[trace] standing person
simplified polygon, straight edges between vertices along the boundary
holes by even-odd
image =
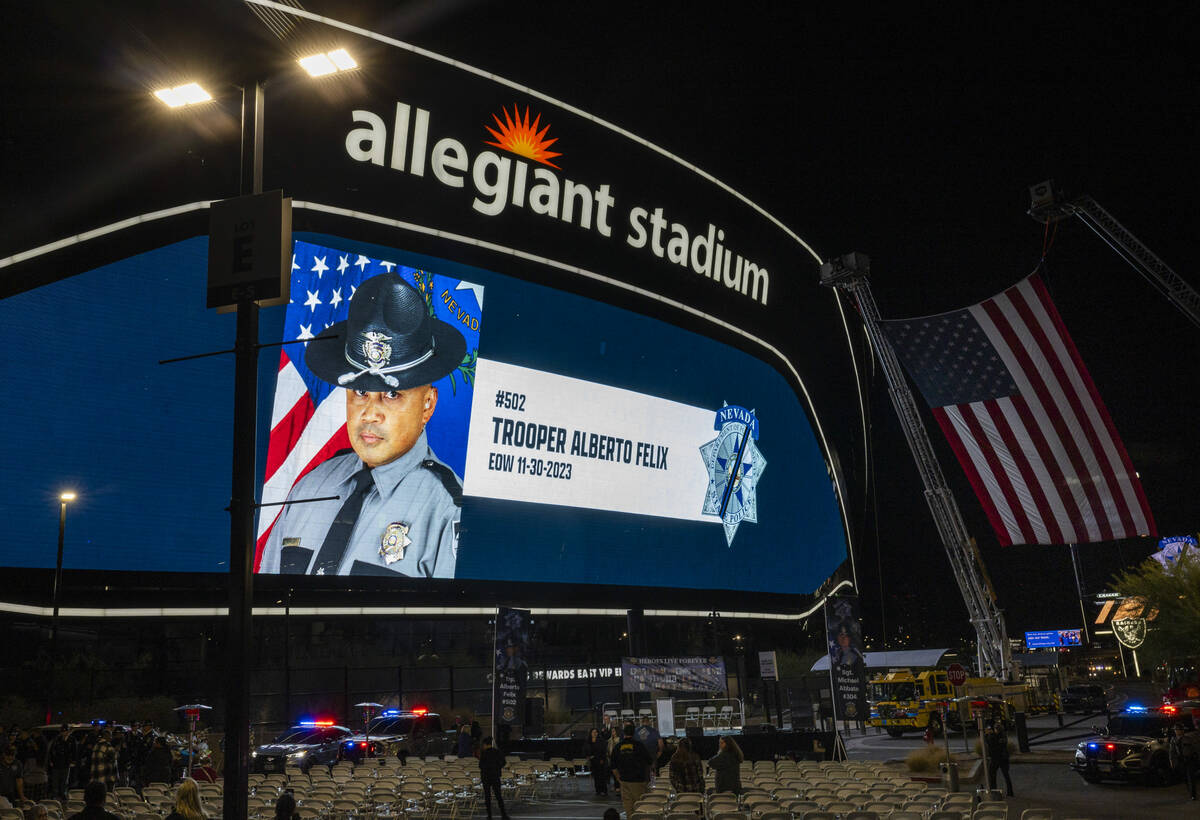
[[[167,815],[166,820],[207,820],[197,782],[193,779],[185,777],[180,784],[177,790],[174,805],[171,813]]]
[[[1005,778],[1008,796],[1014,796],[1010,770],[1010,760],[1008,746],[1008,740],[1003,721],[996,718],[986,730],[984,739],[988,758],[988,787],[998,789],[999,785],[996,772],[1002,772]]]
[[[481,727],[477,719],[472,719],[470,723],[470,735],[472,739],[472,753],[477,759],[481,751],[480,747],[483,735]]]
[[[0,796],[8,799],[11,805],[15,805],[20,801],[25,800],[22,765],[16,758],[15,751],[11,745],[6,745],[0,753]]]
[[[1173,766],[1185,776],[1191,801],[1197,800],[1197,783],[1200,778],[1200,732],[1194,731],[1188,731],[1186,725],[1181,722],[1174,725],[1174,736],[1171,740],[1170,747],[1170,755]]]
[[[715,792],[731,792],[738,795],[743,791],[740,775],[740,765],[744,759],[743,754],[733,738],[728,736],[721,736],[718,742],[719,752],[707,762],[715,774]]]
[[[274,814],[274,820],[293,820],[299,816],[296,810],[296,801],[292,792],[288,791],[278,797],[275,805]]]
[[[483,789],[488,820],[493,820],[491,795],[494,792],[502,820],[509,820],[509,816],[506,810],[501,791],[501,774],[506,761],[503,753],[493,745],[493,739],[490,735],[482,739],[482,746],[479,758],[479,764],[481,783]]]
[[[50,797],[61,800],[65,799],[69,780],[70,768],[76,756],[75,742],[71,739],[68,724],[63,724],[59,733],[50,743],[47,754],[49,770]]]
[[[40,728],[33,728],[29,732],[26,740],[22,763],[24,784],[28,799],[36,801],[46,797],[48,778],[46,770],[46,762],[47,744]]]
[[[153,737],[153,746],[147,754],[142,772],[143,785],[154,783],[162,783],[167,784],[173,782],[172,766],[173,760],[163,737]]]
[[[649,715],[643,715],[642,720],[642,725],[635,730],[635,737],[645,748],[651,760],[651,775],[650,782],[652,783],[658,772],[659,759],[664,749],[664,742],[654,725]]]
[[[82,811],[70,816],[67,820],[121,820],[123,819],[105,809],[105,804],[108,790],[103,782],[91,781],[86,786],[84,790],[84,799],[85,807]]]
[[[473,756],[472,747],[472,741],[469,724],[463,722],[459,728],[457,736],[457,756],[462,759]]]
[[[76,783],[78,788],[85,788],[90,781],[93,752],[97,742],[97,732],[92,730],[87,732],[82,741],[77,747],[76,770]]]
[[[637,741],[633,724],[629,723],[624,726],[623,737],[613,750],[612,763],[614,775],[619,785],[622,802],[627,818],[632,818],[634,806],[646,790],[652,767],[653,761],[645,746]]]
[[[599,729],[593,728],[590,733],[588,748],[589,756],[589,762],[595,789],[596,795],[608,795],[609,765],[608,742],[602,737]]]
[[[107,790],[111,791],[116,784],[117,772],[117,752],[111,741],[110,731],[106,729],[100,733],[92,753],[90,775],[91,782],[102,782]]]
[[[678,743],[674,754],[671,758],[668,767],[670,784],[675,793],[704,793],[704,783],[702,765],[699,755],[695,753],[689,739],[683,738]]]

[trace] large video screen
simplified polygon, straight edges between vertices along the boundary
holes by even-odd
[[[260,513],[255,565],[259,573],[613,584],[810,593],[846,559],[845,539],[834,493],[810,423],[793,390],[774,368],[733,347],[617,306],[479,268],[329,236],[297,234],[290,305],[263,310],[261,342],[268,344],[260,360]],[[79,497],[68,505],[64,557],[67,568],[223,571],[227,561],[233,366],[227,355],[160,366],[159,359],[227,348],[234,318],[204,310],[205,240],[185,241],[0,302],[12,352],[0,365],[12,386],[34,381],[33,400],[10,402],[4,449],[6,506],[12,527],[0,550],[2,566],[54,566],[60,490],[73,488]],[[46,390],[73,412],[49,419]]]

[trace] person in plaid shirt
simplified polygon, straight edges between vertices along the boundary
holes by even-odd
[[[669,763],[669,776],[672,789],[677,793],[691,792],[704,794],[704,783],[701,759],[692,749],[691,741],[684,737],[678,743],[674,754]]]
[[[116,783],[117,775],[117,752],[111,741],[111,732],[105,728],[101,733],[92,752],[90,780],[104,783],[107,791],[111,792]]]

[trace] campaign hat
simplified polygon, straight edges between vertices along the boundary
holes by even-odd
[[[347,319],[332,326],[308,344],[305,356],[306,365],[322,381],[348,389],[380,392],[407,389],[431,383],[452,372],[463,362],[467,344],[461,332],[452,325],[433,316],[424,296],[397,273],[384,273],[366,280],[358,287],[350,301]]]

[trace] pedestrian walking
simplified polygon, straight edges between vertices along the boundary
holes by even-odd
[[[595,792],[598,796],[608,794],[609,767],[608,744],[606,740],[601,738],[599,729],[591,728],[588,748],[589,752],[589,764],[594,784]]]
[[[493,816],[491,796],[494,792],[502,820],[509,820],[502,794],[501,785],[502,771],[506,761],[503,752],[494,746],[492,736],[482,738],[482,746],[479,758],[479,764],[481,783],[483,789],[488,820],[492,820]]]
[[[612,768],[619,785],[622,803],[625,809],[627,818],[632,818],[634,806],[645,792],[651,773],[653,761],[645,746],[636,740],[634,727],[631,723],[624,726],[622,739],[615,747],[612,757]]]

